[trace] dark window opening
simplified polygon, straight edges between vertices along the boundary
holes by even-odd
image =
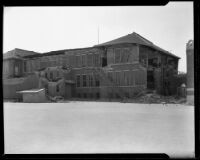
[[[56,88],[56,92],[59,92],[59,85],[57,85]]]
[[[147,88],[150,89],[154,89],[155,88],[154,79],[154,74],[153,73],[155,72],[151,71],[147,71]]]
[[[80,87],[80,75],[77,76],[77,82],[76,80],[77,83],[77,87]]]
[[[90,98],[93,98],[93,93],[90,93]]]
[[[100,97],[100,93],[97,92],[96,94],[96,98],[99,99]]]
[[[109,93],[109,98],[112,99],[113,97],[113,93]]]
[[[107,58],[106,57],[102,57],[102,67],[108,66],[107,65]]]
[[[81,98],[81,94],[79,92],[78,94],[78,98]]]
[[[87,83],[86,85],[86,75],[83,75],[83,87],[86,87]]]
[[[95,75],[95,86],[100,86],[99,76],[97,75]]]
[[[120,97],[118,93],[115,94],[115,95],[118,100]]]
[[[83,95],[84,98],[87,98],[87,94],[85,92]]]
[[[126,98],[130,98],[128,91],[127,93],[125,93]]]

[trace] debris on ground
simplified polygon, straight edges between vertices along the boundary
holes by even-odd
[[[175,96],[164,96],[154,93],[150,93],[146,94],[143,94],[137,97],[133,100],[133,102],[138,103],[154,103],[167,104],[171,103],[169,104],[179,104],[186,103],[186,98]],[[131,101],[132,103],[132,100]]]

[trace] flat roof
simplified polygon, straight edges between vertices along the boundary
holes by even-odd
[[[41,89],[33,89],[27,90],[19,91],[16,93],[37,93],[45,89],[43,88]]]

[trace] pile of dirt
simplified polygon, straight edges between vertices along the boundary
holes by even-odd
[[[148,94],[143,94],[134,99],[134,102],[139,103],[155,103],[170,104],[182,104],[186,102],[186,98],[184,98],[176,96],[165,96],[159,95],[155,93],[150,93]]]

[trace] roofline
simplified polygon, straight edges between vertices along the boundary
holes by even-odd
[[[163,49],[162,48],[159,50],[155,48],[158,47],[158,46],[155,45],[156,44],[151,43],[154,45],[157,47],[155,47],[153,46],[141,44],[138,45],[140,45],[152,48],[152,49],[157,50],[163,53],[163,54],[167,54],[166,55],[174,57],[178,59],[182,59],[181,58],[175,55],[174,54],[167,51]],[[137,44],[139,43],[115,43],[117,44],[112,44],[104,45],[96,46],[96,45],[93,47],[106,47],[115,45],[126,44]],[[162,49],[164,51],[161,51],[161,49]]]
[[[94,47],[86,47],[84,48],[80,48],[68,49],[58,50],[46,52],[40,54],[32,55],[24,56],[24,58],[28,58],[41,57],[47,56],[56,55],[64,54],[65,51],[80,50],[87,49],[96,48]]]

